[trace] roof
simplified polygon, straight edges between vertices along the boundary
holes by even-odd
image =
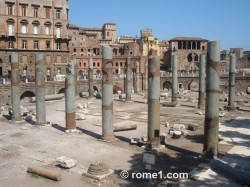
[[[71,28],[78,28],[76,29],[80,28],[74,24],[68,24],[68,27]]]
[[[187,41],[207,41],[209,40],[197,37],[176,37],[169,40],[170,41],[184,41],[182,40]]]

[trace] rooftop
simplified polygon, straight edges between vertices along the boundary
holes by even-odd
[[[205,39],[199,37],[176,37],[169,40],[170,41],[184,41],[182,40],[187,41],[207,41],[209,40]]]

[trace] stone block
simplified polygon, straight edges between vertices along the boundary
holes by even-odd
[[[73,167],[77,164],[77,160],[69,158],[63,156],[61,157],[56,158],[56,162],[63,168],[64,168],[68,169]]]

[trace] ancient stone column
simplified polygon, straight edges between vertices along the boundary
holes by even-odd
[[[148,62],[145,62],[145,80],[144,78],[145,82],[145,86],[144,91],[147,91],[148,89]]]
[[[102,49],[103,52],[102,57],[102,74],[103,72],[102,81],[102,139],[107,140],[105,141],[110,141],[114,139],[113,124],[113,80],[112,61],[112,51],[110,47],[108,46],[103,46]]]
[[[71,130],[76,129],[75,110],[75,89],[76,85],[75,78],[75,63],[76,62],[72,61],[67,65],[67,74],[65,80],[65,99],[66,117],[66,128],[67,130]]]
[[[199,75],[199,95],[198,104],[198,108],[202,108],[205,107],[205,55],[203,54],[200,55],[200,60]]]
[[[160,59],[157,55],[157,51],[155,49],[154,51],[150,51],[150,53],[148,65],[148,74],[149,72],[148,81],[148,87],[149,85],[148,92],[148,135],[149,141],[154,144],[160,144],[159,136],[160,134]]]
[[[18,53],[12,53],[11,56],[11,92],[12,106],[12,110],[13,114],[12,119],[15,121],[20,121],[21,119],[21,115],[20,100],[20,96],[19,79],[19,60]]]
[[[235,77],[236,71],[235,67],[236,63],[236,59],[235,54],[231,54],[230,57],[229,75],[229,85],[228,90],[229,88],[228,93],[228,110],[234,110],[235,108]]]
[[[212,41],[208,42],[207,64],[206,75],[206,103],[205,114],[204,135],[204,139],[203,156],[207,158],[212,158],[210,159],[217,157],[218,151],[218,138],[219,116],[219,105],[220,73],[220,45],[219,41]]]
[[[131,74],[132,70],[131,72],[131,59],[132,58],[128,57],[126,63],[127,61],[126,66],[126,101],[131,101],[131,89],[132,85]]]
[[[89,66],[88,73],[89,77],[88,81],[89,87],[89,98],[93,98],[94,96],[93,91],[94,93],[93,84],[93,58],[89,58],[88,62]]]
[[[36,116],[37,122],[36,120],[36,125],[44,125],[46,124],[46,120],[45,103],[45,68],[44,64],[45,60],[45,55],[43,54],[36,54],[35,68],[36,78],[36,100]]]
[[[77,61],[75,57],[73,60],[74,67],[73,65],[74,69],[75,74],[74,72],[75,84],[75,96],[78,96],[78,88],[77,84],[78,80],[77,71]]]
[[[138,93],[140,91],[139,86],[140,88],[139,84],[140,86],[140,81],[139,77],[140,79],[139,75],[140,71],[139,73],[139,62],[136,62],[136,93]]]
[[[172,102],[175,107],[177,104],[177,97],[178,85],[178,81],[177,66],[178,66],[177,63],[177,56],[176,54],[172,54],[171,56],[172,72]]]

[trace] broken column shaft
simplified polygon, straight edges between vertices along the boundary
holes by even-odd
[[[66,116],[66,129],[70,130],[75,129],[76,129],[75,110],[75,89],[76,85],[75,78],[75,61],[71,61],[67,66],[67,73],[65,81],[65,98]]]
[[[199,75],[199,92],[198,107],[201,108],[205,107],[205,55],[203,54],[201,54],[200,57]]]
[[[150,142],[151,140],[151,143],[159,144],[160,142],[159,136],[160,132],[160,59],[157,55],[156,51],[151,51],[150,53],[148,67],[148,74],[149,72],[148,81],[148,86],[149,84],[148,93],[148,136]]]
[[[20,121],[21,119],[21,115],[20,100],[20,96],[19,79],[19,62],[18,53],[12,53],[11,56],[11,92],[12,106],[12,110],[13,114],[12,119],[15,121]]]
[[[103,72],[102,79],[102,139],[103,139],[107,141],[114,139],[113,124],[113,80],[112,61],[112,51],[110,47],[108,46],[103,46],[102,49],[103,52],[102,57],[102,74]]]
[[[220,77],[220,45],[219,41],[212,41],[208,42],[207,65],[206,74],[207,78],[206,79],[206,105],[205,114],[204,135],[204,139],[203,156],[207,158],[212,158],[210,159],[217,157],[218,151],[218,138],[219,116],[219,93],[220,85],[219,87]]]
[[[177,97],[178,85],[178,81],[177,66],[177,56],[176,54],[172,54],[171,56],[172,72],[172,102],[175,107],[177,104]]]
[[[235,54],[231,54],[230,57],[229,75],[229,82],[228,99],[228,110],[234,110],[235,108],[235,78],[236,68],[235,70],[236,59]]]
[[[88,72],[88,77],[89,91],[89,98],[93,98],[94,97],[94,93],[92,92],[94,92],[93,85],[93,58],[89,58],[88,63],[89,67]]]
[[[36,54],[35,70],[36,76],[36,116],[37,122],[36,120],[36,125],[45,125],[46,123],[45,103],[45,68],[44,64],[45,56],[44,54]]]
[[[131,101],[131,88],[132,84],[131,75],[131,59],[132,58],[128,57],[126,63],[126,101]]]

